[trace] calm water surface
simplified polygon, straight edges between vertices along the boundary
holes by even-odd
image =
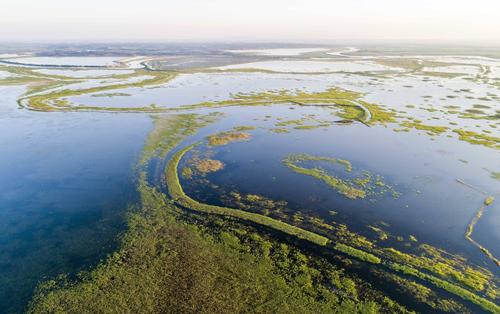
[[[22,88],[0,88],[0,104],[0,183],[0,313],[21,312],[38,281],[64,273],[73,274],[94,264],[116,246],[116,236],[124,227],[123,213],[137,196],[133,179],[132,167],[141,151],[144,140],[151,127],[151,121],[147,116],[85,113],[38,113],[17,109],[16,97],[23,92]]]

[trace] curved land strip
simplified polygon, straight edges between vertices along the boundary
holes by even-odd
[[[483,206],[481,206],[472,220],[467,227],[466,233],[465,234],[465,238],[480,250],[490,259],[498,266],[500,266],[500,260],[495,257],[488,249],[480,244],[471,237],[474,231],[475,226],[484,213],[486,208],[493,203],[494,198],[490,195],[484,202]]]
[[[258,214],[246,212],[241,210],[205,204],[196,201],[185,194],[179,181],[178,168],[180,161],[185,154],[196,146],[195,144],[182,149],[175,154],[169,162],[166,171],[166,179],[169,193],[174,202],[185,208],[206,213],[232,217],[249,221],[265,226],[322,246],[325,246],[330,243],[329,239],[318,234],[299,228],[269,217]],[[372,264],[381,264],[394,271],[415,277],[430,283],[439,288],[451,293],[475,304],[487,311],[494,313],[500,312],[500,307],[494,303],[468,290],[448,281],[418,270],[410,266],[400,264],[389,261],[384,261],[379,257],[373,254],[342,243],[337,243],[330,248],[349,256]]]
[[[228,216],[250,221],[285,233],[309,241],[318,245],[324,246],[330,241],[325,237],[314,233],[288,224],[272,218],[258,214],[247,212],[240,210],[205,204],[198,202],[186,195],[180,183],[178,173],[178,166],[180,161],[185,154],[192,149],[196,145],[191,145],[174,154],[167,167],[166,173],[166,177],[169,194],[175,202],[183,207],[207,213]]]
[[[128,77],[147,75],[153,77],[137,82],[122,82],[115,84],[84,89],[66,89],[40,94],[30,94],[17,100],[20,107],[38,111],[79,111],[83,110],[106,111],[135,111],[158,112],[163,110],[159,110],[152,105],[147,107],[135,108],[121,108],[123,107],[112,108],[106,107],[106,108],[86,106],[71,106],[65,98],[70,97],[101,92],[107,92],[120,89],[138,87],[146,87],[158,85],[168,82],[176,76],[175,73],[138,70]]]
[[[478,209],[475,215],[467,227],[465,235],[466,240],[470,242],[486,255],[490,259],[498,266],[500,266],[500,260],[495,257],[488,249],[480,244],[471,237],[474,231],[475,226],[479,220],[483,215],[486,208],[491,205],[494,201],[494,196],[488,196],[484,201],[482,206]],[[469,188],[474,191],[479,193],[483,195],[489,195],[485,192],[471,185],[460,179],[456,179],[457,182]]]

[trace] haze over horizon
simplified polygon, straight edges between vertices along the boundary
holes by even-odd
[[[141,7],[137,7],[137,2],[129,0],[99,2],[95,0],[76,1],[49,0],[45,1],[25,0],[4,0],[2,6],[4,14],[0,20],[0,41],[139,41],[161,41],[278,42],[331,43],[335,41],[344,42],[392,42],[403,41],[412,42],[500,45],[500,18],[500,0],[446,0],[436,1],[426,0],[415,2],[392,0],[371,1],[367,0],[342,1],[334,0],[316,0],[312,1],[286,0],[269,1],[257,0],[251,2],[223,0],[206,1],[196,0],[171,1],[147,0],[141,2]]]

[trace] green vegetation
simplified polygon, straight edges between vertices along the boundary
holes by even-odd
[[[474,231],[475,226],[481,217],[482,217],[487,206],[490,206],[494,201],[494,196],[489,196],[484,200],[483,204],[477,212],[468,226],[465,234],[465,238],[480,250],[491,260],[498,266],[500,266],[500,260],[495,257],[488,249],[480,244],[471,237]]]
[[[417,301],[428,305],[432,308],[436,310],[453,313],[466,313],[469,311],[464,306],[453,299],[445,299],[440,296],[429,288],[415,281],[407,279],[391,273],[374,270],[372,272],[381,278],[397,285],[399,290]]]
[[[132,96],[131,94],[125,93],[100,93],[98,94],[92,94],[91,97],[119,97]]]
[[[193,176],[193,170],[189,167],[183,167],[181,173],[182,177],[186,179],[191,179]]]
[[[490,171],[490,177],[496,180],[500,181],[500,172],[498,172]]]
[[[233,131],[229,131],[227,132],[222,132],[214,135],[210,135],[208,138],[208,144],[211,146],[221,146],[229,144],[229,143],[249,140],[251,138],[251,134],[247,133]]]
[[[386,257],[391,260],[425,270],[448,279],[453,280],[477,291],[482,291],[487,286],[492,275],[489,271],[481,268],[473,268],[464,263],[463,258],[456,256],[449,255],[448,257],[443,256],[443,252],[426,244],[422,244],[419,248],[424,254],[420,256],[401,252],[394,248],[384,248],[381,253]]]
[[[232,99],[214,102],[207,102],[191,105],[182,106],[183,109],[193,109],[209,107],[242,106],[248,106],[278,104],[293,104],[302,106],[336,107],[342,111],[338,114],[347,118],[358,120],[369,125],[384,124],[395,121],[396,114],[379,106],[365,102],[360,100],[361,94],[337,88],[331,88],[325,91],[313,93],[309,93],[301,91],[293,92],[285,90],[264,92],[260,93],[238,94],[234,95]]]
[[[283,162],[288,168],[297,173],[310,176],[322,181],[344,196],[351,199],[364,198],[368,195],[383,194],[389,191],[395,198],[399,197],[399,193],[389,186],[384,183],[382,176],[373,176],[369,171],[363,171],[361,175],[351,179],[344,179],[330,174],[325,170],[319,167],[308,168],[298,165],[307,162],[325,162],[331,165],[341,165],[343,169],[346,173],[352,173],[352,164],[347,160],[338,159],[329,157],[321,157],[304,154],[295,154],[286,157]]]
[[[282,133],[289,133],[290,131],[288,129],[284,128],[271,128],[269,131],[273,133],[279,134]]]
[[[120,81],[116,83],[89,88],[79,89],[59,89],[53,92],[35,93],[33,91],[29,94],[18,100],[19,104],[33,110],[44,111],[75,110],[97,110],[120,111],[144,111],[151,112],[162,111],[154,106],[150,106],[137,108],[113,108],[103,107],[81,106],[69,106],[69,104],[62,106],[53,105],[59,100],[81,95],[93,94],[122,89],[136,87],[148,87],[162,84],[169,81],[175,77],[176,73],[167,72],[140,70],[135,70],[133,74],[123,75],[119,77],[122,79],[129,79],[135,77],[146,77],[145,79],[135,82]],[[59,84],[67,85],[74,82],[74,78],[71,81],[67,80],[58,81]]]
[[[216,160],[205,158],[207,159],[203,159],[194,161],[194,165],[198,172],[202,174],[207,174],[212,172],[216,172],[223,169],[225,164],[218,160]]]
[[[235,205],[239,209],[256,212],[268,216],[272,213],[273,214],[277,213],[282,214],[288,202],[284,201],[275,201],[271,199],[265,197],[261,195],[251,194],[242,195],[238,192],[232,191],[234,192],[229,193],[229,197],[228,201],[231,205]]]
[[[257,128],[253,126],[237,126],[233,128],[234,131],[239,132],[255,130]]]
[[[215,113],[202,116],[194,114],[187,114],[168,116],[153,116],[154,128],[149,134],[139,162],[139,166],[143,166],[151,159],[156,158],[165,159],[167,155],[182,139],[195,134],[197,130],[215,121],[220,117],[220,113]]]
[[[336,243],[334,247],[337,250],[349,255],[360,259],[361,260],[374,264],[379,264],[381,263],[381,259],[377,257],[372,254],[366,252],[340,243]]]
[[[473,131],[469,131],[465,130],[456,129],[452,131],[456,133],[459,135],[459,139],[463,141],[465,141],[475,145],[481,145],[492,148],[496,149],[500,149],[500,138],[488,135],[478,133]]]
[[[389,234],[385,231],[378,227],[369,225],[368,228],[375,232],[377,235],[379,239],[383,241],[388,239],[389,238]]]
[[[388,265],[393,269],[404,273],[430,282],[436,286],[460,297],[466,300],[474,303],[478,305],[485,310],[492,313],[496,313],[500,312],[500,307],[494,303],[479,296],[467,290],[449,282],[441,279],[435,276],[424,273],[417,270],[411,267],[405,265],[401,265],[394,263]]]
[[[179,209],[155,189],[142,184],[140,188],[142,199],[140,209],[132,212],[129,218],[129,228],[123,239],[121,248],[89,273],[82,273],[76,281],[71,281],[63,277],[45,282],[38,289],[28,311],[30,313],[67,312],[72,313],[109,312],[160,313],[229,313],[250,312],[301,313],[354,312],[369,313],[378,312],[385,308],[395,312],[407,312],[394,302],[372,292],[371,296],[359,298],[357,290],[363,286],[359,281],[348,277],[333,267],[326,267],[293,248],[259,235],[251,228],[221,226],[219,230],[211,232],[202,225],[195,225],[183,220],[179,213]],[[334,291],[328,288],[331,284],[335,287]]]
[[[329,312],[352,313],[373,313],[383,311],[406,313],[405,309],[358,279],[351,278],[325,260],[305,255],[295,248],[276,241],[266,233],[262,234],[253,227],[217,216],[200,216],[195,213],[185,213],[163,194],[146,183],[144,170],[139,170],[139,189],[141,202],[138,208],[130,212],[127,232],[122,238],[120,249],[111,255],[92,271],[81,273],[75,281],[63,276],[54,280],[49,280],[40,285],[28,309],[28,313],[66,312],[75,313],[100,312],[171,313],[233,313],[237,312],[280,313],[320,313]],[[149,159],[164,156],[183,139],[192,134],[193,130],[213,121],[214,117],[203,117],[191,115],[180,115],[173,117],[156,117],[155,122],[156,127],[149,137],[138,169],[144,169]],[[171,132],[165,132],[169,127]]]
[[[298,166],[297,163],[308,160],[319,161],[326,161],[332,163],[337,163],[344,166],[345,170],[349,172],[352,167],[348,161],[342,160],[338,161],[336,158],[318,157],[302,154],[300,155],[290,155],[283,160],[284,164],[293,171],[300,174],[311,176],[326,183],[328,185],[346,197],[352,199],[362,198],[366,197],[366,191],[356,188],[348,182],[339,178],[328,174],[325,170],[318,168],[306,168]]]
[[[486,198],[484,202],[484,203],[486,206],[490,206],[494,201],[494,197],[492,196],[490,196]]]
[[[406,121],[401,123],[401,126],[408,128],[413,128],[419,130],[428,131],[426,132],[430,135],[439,135],[447,131],[450,128],[443,126],[436,126],[426,125],[418,122],[412,121]]]
[[[82,274],[75,282],[64,278],[48,281],[40,286],[30,307],[30,312],[80,312],[97,311],[178,312],[301,312],[406,312],[403,308],[381,294],[361,281],[350,278],[321,258],[308,256],[293,247],[280,243],[269,235],[274,229],[286,235],[311,242],[326,250],[331,249],[344,253],[343,262],[352,263],[349,258],[384,267],[418,278],[474,303],[491,312],[498,312],[498,305],[440,277],[461,283],[478,291],[485,291],[489,297],[495,296],[496,285],[486,270],[468,266],[463,258],[450,256],[445,252],[424,244],[419,246],[422,256],[400,252],[393,248],[380,249],[373,242],[348,230],[346,225],[327,222],[317,217],[295,215],[296,222],[315,226],[336,240],[332,242],[324,236],[263,215],[232,208],[203,204],[187,196],[180,185],[178,170],[182,157],[195,146],[188,146],[177,151],[171,158],[166,170],[166,178],[170,199],[146,183],[144,170],[149,160],[166,157],[181,141],[194,134],[196,130],[214,121],[219,115],[202,116],[188,114],[165,117],[155,117],[155,128],[148,137],[139,166],[139,188],[142,198],[140,206],[130,213],[129,229],[123,238],[121,248],[90,273]],[[262,207],[270,211],[284,210],[286,202],[272,200],[256,194],[241,195],[235,192],[232,198],[239,199],[242,208]],[[349,173],[354,171],[349,161],[327,157],[311,156],[308,161],[334,163]],[[190,165],[181,170],[183,175],[194,171]],[[366,177],[361,177],[358,185],[368,187]],[[253,223],[270,229],[253,227]]]

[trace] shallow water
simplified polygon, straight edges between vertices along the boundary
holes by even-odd
[[[144,139],[151,126],[151,121],[147,116],[82,113],[37,113],[18,109],[15,99],[24,89],[0,87],[0,144],[2,151],[0,159],[0,266],[0,312],[21,312],[37,283],[63,273],[73,274],[94,264],[116,246],[116,236],[124,227],[123,214],[136,197],[132,168],[141,151]]]

